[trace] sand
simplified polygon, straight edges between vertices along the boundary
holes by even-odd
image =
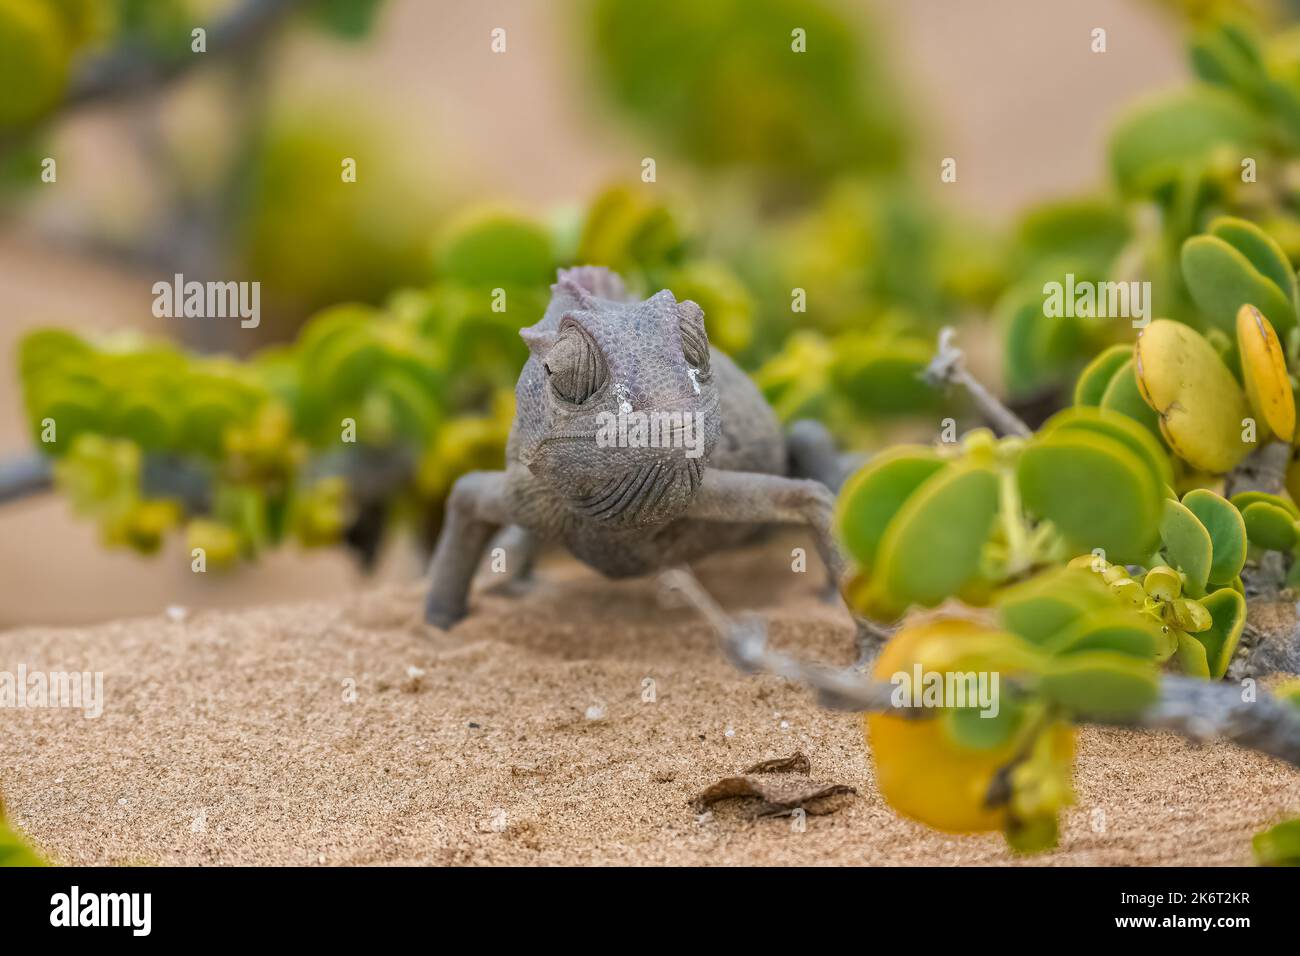
[[[471,617],[447,634],[420,625],[418,585],[386,586],[331,602],[195,612],[182,622],[161,616],[77,629],[25,629],[0,633],[0,669],[103,670],[106,705],[98,720],[67,710],[6,710],[0,744],[0,786],[12,817],[48,855],[69,864],[1006,864],[1020,862],[997,835],[949,837],[895,816],[876,791],[857,716],[819,710],[802,689],[768,677],[744,677],[719,658],[711,632],[690,609],[664,605],[654,581],[608,582],[560,555],[543,563],[538,584],[525,596],[477,592]],[[1249,864],[1252,833],[1300,809],[1300,771],[1226,745],[1196,748],[1175,737],[1089,729],[1082,734],[1076,781],[1079,804],[1065,815],[1060,849],[1032,859],[1042,864]],[[699,578],[729,610],[758,609],[770,622],[774,643],[837,664],[851,656],[851,628],[843,610],[818,598],[818,574],[791,574],[787,547],[778,540],[700,564]],[[701,818],[690,803],[706,787],[759,761],[806,753],[814,780],[856,789],[828,815],[808,816],[802,831],[788,817],[753,818],[743,807],[722,804]]]

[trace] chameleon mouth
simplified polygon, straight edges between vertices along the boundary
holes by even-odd
[[[699,459],[658,462],[614,476],[589,493],[570,497],[568,506],[577,514],[595,520],[634,526],[660,523],[681,513],[689,504],[702,481],[703,465]]]

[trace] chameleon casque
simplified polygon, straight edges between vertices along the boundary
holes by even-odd
[[[819,422],[798,421],[786,435],[754,384],[727,356],[709,346],[702,309],[692,300],[679,301],[666,289],[640,302],[628,296],[620,276],[602,267],[561,269],[543,318],[520,333],[531,352],[516,386],[516,411],[503,471],[465,473],[454,485],[432,562],[425,620],[446,629],[464,616],[474,573],[499,531],[507,543],[507,569],[515,579],[528,576],[538,543],[557,540],[582,562],[612,578],[648,574],[742,543],[772,524],[802,524],[810,528],[836,591],[846,566],[832,533],[834,494],[844,470],[831,438]],[[635,420],[638,413],[668,422],[654,443],[600,440],[613,419]]]

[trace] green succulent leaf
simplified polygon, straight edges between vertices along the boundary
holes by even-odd
[[[0,815],[0,867],[43,867],[49,864],[30,847],[26,841]]]
[[[1296,325],[1294,305],[1288,295],[1241,250],[1219,235],[1201,235],[1189,238],[1183,245],[1181,256],[1183,275],[1189,290],[1199,309],[1211,324],[1227,333],[1234,333],[1237,313],[1243,304],[1252,304],[1270,321],[1281,337]],[[1285,261],[1279,248],[1256,228],[1257,244],[1248,248],[1257,255],[1265,249]],[[1225,230],[1227,236],[1242,240],[1243,223]],[[1271,270],[1278,268],[1271,257],[1264,265]],[[1294,295],[1294,278],[1286,288]]]
[[[71,449],[80,435],[104,431],[104,414],[106,402],[101,388],[76,381],[67,381],[44,391],[37,407],[32,410],[33,437],[43,452],[53,456],[63,455]],[[48,419],[54,423],[54,441],[43,442],[44,422]]]
[[[1256,860],[1261,866],[1300,866],[1300,819],[1286,821],[1255,835],[1251,842]]]
[[[1258,46],[1242,27],[1234,23],[1217,23],[1198,32],[1190,43],[1190,58],[1194,71],[1204,80],[1233,90],[1252,101],[1259,101],[1266,98],[1270,80]]]
[[[679,214],[669,207],[634,190],[622,187],[613,187],[600,194],[591,204],[582,228],[575,260],[584,264],[604,265],[624,273],[654,268],[677,263],[681,258],[687,239]]]
[[[1110,651],[1149,661],[1155,658],[1159,644],[1156,634],[1157,628],[1149,619],[1127,608],[1113,607],[1095,610],[1078,619],[1051,639],[1046,646],[1054,654],[1072,655],[1094,651]]]
[[[1088,612],[1113,602],[1096,576],[1089,572],[1072,569],[1058,569],[1040,574],[1004,588],[996,594],[993,601],[1004,628],[1041,647]]]
[[[854,406],[869,414],[920,414],[936,406],[939,393],[921,379],[921,373],[932,359],[933,350],[930,343],[924,341],[850,332],[836,337],[831,343],[834,355],[830,369],[831,385]]]
[[[1041,695],[1073,714],[1109,718],[1125,717],[1138,713],[1155,702],[1159,694],[1159,680],[1153,664],[1113,650],[1088,650],[1052,659],[1038,682]]]
[[[434,253],[440,275],[475,286],[500,287],[545,283],[552,279],[555,264],[550,235],[545,229],[525,217],[498,209],[476,209],[464,214],[446,227]]]
[[[944,711],[940,718],[950,739],[960,747],[971,751],[994,750],[1004,747],[1013,740],[1023,721],[1024,708],[1016,704],[1009,694],[999,694],[997,713],[985,713],[975,706],[952,708]]]
[[[1233,588],[1221,588],[1201,600],[1201,604],[1209,612],[1213,622],[1210,628],[1191,635],[1205,647],[1208,673],[1212,679],[1221,679],[1225,674],[1234,654],[1246,621],[1247,609],[1245,598]]]
[[[1042,284],[1026,281],[1007,290],[994,307],[995,320],[1002,331],[1004,375],[1009,390],[1014,394],[1028,394],[1066,379],[1076,368],[1080,352],[1085,348],[1084,329],[1079,318],[1045,313]]]
[[[1054,269],[1061,268],[1079,275],[1104,275],[1129,239],[1130,229],[1126,214],[1121,206],[1091,198],[1061,200],[1035,206],[1025,214],[1017,231],[1016,249],[1021,272],[1035,272],[1036,268],[1049,264]]]
[[[1289,499],[1282,496],[1261,491],[1244,491],[1233,495],[1229,498],[1229,502],[1240,511],[1244,513],[1245,509],[1250,505],[1259,502],[1266,503],[1283,510],[1290,514],[1295,519],[1300,520],[1300,509]]]
[[[912,605],[933,606],[961,590],[978,572],[982,552],[997,514],[999,502],[998,476],[990,467],[954,464],[932,475],[911,494],[888,525],[879,544],[877,564],[871,575],[867,611],[878,617],[895,617]]]
[[[1129,360],[1122,364],[1110,379],[1099,403],[1102,408],[1123,414],[1143,426],[1154,436],[1163,441],[1163,434],[1160,427],[1159,416],[1142,397],[1136,374],[1135,361],[1131,355]]]
[[[1213,557],[1213,543],[1209,532],[1193,512],[1183,504],[1170,498],[1163,501],[1164,510],[1160,526],[1160,535],[1171,562],[1183,572],[1193,593],[1198,595],[1204,593],[1209,578]]]
[[[1279,244],[1261,227],[1245,219],[1223,216],[1210,223],[1209,233],[1221,239],[1242,253],[1262,276],[1273,283],[1293,305],[1297,300],[1297,279],[1295,270]]]
[[[1138,562],[1151,554],[1158,536],[1162,497],[1161,486],[1142,459],[1121,442],[1102,434],[1070,431],[1049,432],[1036,438],[1022,453],[1017,472],[1022,499],[1026,508],[1038,517],[1052,522],[1073,552],[1080,553],[1102,548],[1109,560],[1121,563]]]
[[[25,336],[19,344],[19,369],[25,381],[40,376],[48,370],[70,363],[87,360],[95,354],[94,349],[76,334],[60,329],[39,329]]]
[[[1133,356],[1133,348],[1129,345],[1113,345],[1095,356],[1080,374],[1075,386],[1074,399],[1075,406],[1097,406],[1101,404],[1102,398],[1113,377],[1121,367],[1130,362]]]
[[[1163,485],[1172,484],[1174,477],[1170,460],[1161,443],[1153,434],[1130,416],[1108,408],[1077,407],[1061,411],[1042,426],[1044,433],[1063,432],[1083,432],[1102,435],[1118,441],[1141,458],[1156,479]]]
[[[874,458],[846,482],[839,495],[835,525],[840,539],[861,569],[868,570],[873,567],[880,544],[890,523],[908,498],[928,479],[945,466],[945,462],[933,450],[922,447],[905,447],[886,452]]]
[[[1212,544],[1212,557],[1208,580],[1212,584],[1227,584],[1233,581],[1240,573],[1245,561],[1247,545],[1246,529],[1240,511],[1224,498],[1206,489],[1194,489],[1184,496],[1182,503],[1196,517],[1209,533]]]
[[[1192,636],[1182,631],[1176,631],[1178,644],[1176,656],[1179,667],[1184,673],[1190,676],[1206,678],[1210,678],[1210,668],[1205,645]]]
[[[1017,853],[1032,854],[1044,852],[1055,848],[1059,842],[1059,823],[1056,814],[1043,814],[1024,820],[1018,818],[1009,820],[1005,835],[1008,846]]]
[[[1266,501],[1257,501],[1247,505],[1242,512],[1243,519],[1248,539],[1253,544],[1268,550],[1289,551],[1295,546],[1297,539],[1296,519],[1288,510]]]
[[[1120,122],[1113,133],[1110,145],[1111,165],[1120,188],[1127,194],[1151,194],[1175,184],[1191,170],[1199,173],[1209,167],[1216,152],[1231,152],[1235,156],[1256,155],[1250,150],[1264,141],[1264,130],[1257,116],[1236,97],[1222,90],[1202,86],[1188,89],[1139,107]]]
[[[314,15],[323,27],[337,36],[347,40],[355,40],[365,37],[371,30],[383,0],[321,0],[314,9]]]

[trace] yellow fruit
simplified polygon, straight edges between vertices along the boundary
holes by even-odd
[[[989,808],[985,801],[995,774],[1018,755],[1016,741],[988,750],[969,750],[954,744],[939,720],[927,717],[918,719],[887,713],[870,714],[865,717],[867,737],[875,767],[877,786],[890,805],[901,814],[935,828],[951,832],[977,832],[1003,829],[1008,814],[1005,806]],[[960,660],[963,644],[989,646],[1005,635],[969,620],[951,619],[918,624],[901,630],[884,648],[873,671],[875,679],[887,682],[896,672],[910,673],[915,662],[925,669],[942,670],[957,664],[968,670],[971,660]],[[1052,730],[1053,748],[1059,759],[1071,759],[1073,751],[1073,731],[1066,726]],[[1014,669],[998,666],[1002,680]]]
[[[1294,434],[1296,413],[1294,396],[1281,344],[1271,324],[1253,305],[1246,304],[1237,312],[1236,332],[1247,396],[1251,407],[1259,423],[1260,439],[1265,439],[1267,429],[1285,441],[1292,441]]]
[[[1212,345],[1197,331],[1182,323],[1158,318],[1139,334],[1135,351],[1135,371],[1142,398],[1158,413],[1160,430],[1174,452],[1193,467],[1218,474],[1228,472],[1257,444],[1244,441],[1242,420],[1251,414],[1246,396]]]

